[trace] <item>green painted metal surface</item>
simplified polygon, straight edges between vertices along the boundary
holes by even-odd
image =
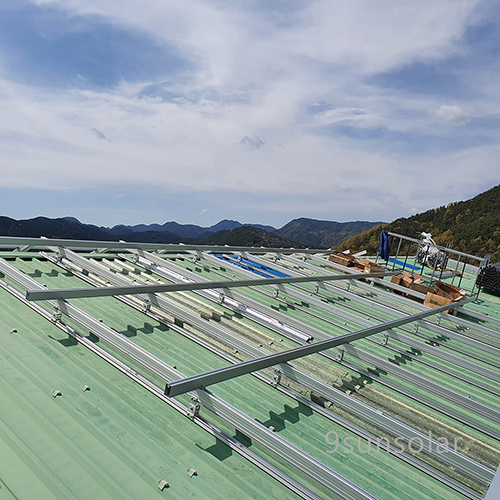
[[[294,494],[152,395],[5,292],[0,290],[1,303],[0,328],[0,447],[0,498],[12,491],[13,498],[25,499],[110,498],[142,499],[147,498],[295,498]],[[171,487],[161,492],[158,488],[158,481],[166,479]],[[188,477],[186,471],[191,468],[197,469],[198,476]],[[52,397],[53,390],[61,391],[61,396]],[[82,391],[83,385],[88,385],[90,390]]]
[[[0,458],[0,479],[22,499],[37,489],[48,498],[152,498],[169,495],[173,498],[295,498],[291,492],[165,405],[0,289],[2,295],[0,326],[2,349],[0,353],[0,396],[9,402],[9,410],[0,409],[1,443],[9,452]],[[343,453],[342,447],[333,454],[325,438],[326,433],[334,431],[342,441],[349,436],[357,449],[358,439],[354,434],[249,375],[217,385],[215,393],[266,426],[272,426],[276,432],[381,499],[465,498],[452,489],[385,452]],[[111,297],[71,301],[188,376],[226,365],[225,361],[170,329]],[[357,397],[406,418],[436,423],[435,429],[466,436],[489,450],[488,465],[499,457],[498,442],[372,381],[358,387],[355,372],[315,355],[294,363],[353,393]],[[270,330],[190,292],[176,295],[193,309],[234,332],[246,335],[271,352],[297,346],[293,342]],[[499,398],[450,376],[364,340],[356,342],[357,346],[456,390],[469,392],[492,407],[500,409]],[[296,306],[288,306],[252,290],[245,290],[247,296],[332,335],[346,333],[342,328],[309,314],[307,310],[332,321],[340,321],[337,317],[309,304],[296,302]],[[50,288],[65,288],[86,286],[81,280],[41,259],[25,260],[17,259],[14,265]],[[327,499],[326,493],[265,450],[235,433],[240,440]],[[178,259],[175,263],[214,280],[222,278],[189,262]],[[384,376],[428,398],[429,393],[389,374]],[[172,486],[161,493],[156,486],[164,477]],[[207,417],[234,435],[234,431],[205,411]],[[188,478],[185,471],[193,466],[199,475]],[[426,354],[424,358],[437,364],[443,361]],[[61,397],[52,398],[52,390],[62,391]],[[368,444],[361,439],[359,448],[365,452]],[[346,327],[356,327],[356,322],[342,321]],[[91,391],[81,391],[82,385],[90,385]],[[358,366],[375,369],[354,359]],[[345,303],[346,310],[352,311],[353,304]],[[485,379],[475,375],[477,382],[486,383]],[[385,321],[393,318],[379,314]]]

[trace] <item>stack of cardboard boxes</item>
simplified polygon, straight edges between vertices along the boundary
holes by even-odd
[[[364,259],[357,259],[353,256],[337,252],[333,252],[329,257],[329,261],[334,262],[343,266],[354,268],[356,268],[351,270],[366,273],[385,272],[385,269],[378,265],[368,260]]]
[[[394,290],[395,293],[423,303],[428,307],[434,308],[464,299],[465,291],[455,286],[439,281],[434,284],[434,287],[430,287],[423,282],[423,277],[418,274],[413,274],[403,271],[398,275],[392,276],[391,282],[415,291],[425,295],[425,300],[406,294],[402,291]],[[333,252],[329,257],[329,261],[351,268],[351,271],[357,271],[366,273],[385,272],[384,268],[366,259],[356,259],[354,256],[337,252]]]
[[[391,277],[391,282],[421,293],[426,295],[424,300],[408,295],[409,298],[422,302],[428,307],[434,308],[464,299],[465,291],[455,286],[439,281],[435,283],[433,288],[422,283],[423,279],[421,275],[403,272],[400,275]],[[396,294],[407,295],[402,292],[394,290]]]

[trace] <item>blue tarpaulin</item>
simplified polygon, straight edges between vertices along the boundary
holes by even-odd
[[[289,277],[289,276],[276,270],[248,259],[243,258],[239,261],[236,257],[232,255],[218,254],[214,253],[213,255],[218,258],[228,261],[237,266],[250,271],[256,274],[265,278],[278,277]]]

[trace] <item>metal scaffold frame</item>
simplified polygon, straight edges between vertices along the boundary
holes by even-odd
[[[397,248],[395,254],[389,257],[388,264],[392,262],[392,269],[401,268],[402,270],[409,269],[414,273],[418,262],[422,267],[422,272],[426,266],[433,272],[428,274],[431,286],[436,279],[441,280],[445,271],[444,267],[450,263],[456,267],[452,273],[452,286],[458,276],[458,287],[462,287],[462,279],[465,273],[470,267],[467,261],[477,262],[477,266],[474,266],[477,275],[478,270],[487,265],[489,261],[490,255],[484,257],[480,257],[453,249],[450,245],[445,247],[439,245],[426,243],[423,232],[421,239],[413,238],[396,233],[388,232],[392,240],[390,247],[393,248],[397,241]],[[438,259],[436,258],[435,265],[431,265],[428,259],[433,256],[431,251],[435,251],[439,258],[442,265],[438,266]],[[403,242],[407,243],[404,263],[397,260],[404,245]],[[408,264],[408,260],[410,256],[411,248],[417,244],[417,249],[414,256],[412,256],[413,264]],[[471,294],[478,295],[480,290],[476,287],[476,282],[475,280],[472,289],[468,290]],[[457,257],[452,260],[452,256]]]

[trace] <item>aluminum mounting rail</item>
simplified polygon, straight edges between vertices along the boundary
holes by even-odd
[[[481,403],[474,401],[467,397],[435,382],[429,379],[415,375],[413,371],[399,367],[389,361],[358,349],[358,350],[349,353],[360,359],[369,358],[377,367],[381,368],[388,373],[392,373],[415,385],[463,407],[483,416],[487,414],[492,417],[492,420],[498,419],[498,412]],[[170,262],[150,254],[146,254],[148,258],[153,259],[159,265],[151,269],[162,277],[160,263],[165,270],[165,265],[171,270],[175,269],[182,274],[177,276],[195,279],[206,279],[199,276]],[[462,419],[461,421],[498,439],[498,435],[486,427],[475,424],[471,419],[466,422]],[[456,419],[459,418],[456,414],[448,412],[443,408],[440,409],[433,406],[433,408],[437,409]],[[317,337],[319,339],[329,339],[332,337],[319,331]],[[336,359],[328,353],[323,352],[321,354],[330,359]],[[418,399],[413,393],[404,392],[407,396]],[[372,326],[373,322],[364,322],[361,326]],[[401,388],[391,385],[393,389],[401,391]],[[142,256],[136,264],[142,265]],[[388,383],[383,379],[379,379],[383,383]],[[227,307],[227,300],[222,305]],[[308,296],[304,299],[311,301]],[[286,365],[281,364],[281,368]],[[390,334],[392,330],[387,331]],[[289,338],[289,334],[285,333]]]
[[[443,454],[439,451],[440,443],[419,432],[391,417],[347,395],[341,391],[288,364],[281,364],[280,368],[284,376],[312,390],[338,405],[394,436],[402,437],[407,442],[413,438],[421,439],[428,453],[436,459],[463,472],[482,484],[488,484],[493,476],[493,471],[473,460],[451,449],[449,453]],[[237,336],[224,329],[216,327],[208,323],[204,330],[217,340],[221,340],[225,343],[252,358],[259,358],[266,354],[263,350],[253,346]],[[76,272],[68,266],[59,263],[53,258],[48,259],[66,269]],[[124,301],[139,310],[138,304],[124,297]],[[437,478],[448,485],[447,480],[437,473]],[[82,279],[95,283],[94,279],[81,275]],[[145,314],[154,314],[147,310]],[[450,485],[456,489],[456,485]],[[156,315],[156,319],[161,320]],[[171,325],[174,329],[176,325]],[[188,334],[190,339],[192,334]]]
[[[296,283],[326,281],[338,281],[348,279],[389,276],[395,274],[395,272],[388,273],[360,273],[351,276],[335,275],[305,277],[271,278],[231,281],[216,281],[153,285],[120,286],[62,289],[40,290],[28,290],[26,294],[26,298],[33,301],[53,299],[68,299],[94,297],[156,293],[210,289],[246,287],[251,286]]]
[[[27,301],[24,295],[0,279],[0,286],[46,319],[52,322],[59,328],[102,359],[110,364],[132,380],[140,385],[149,392],[192,421],[201,428],[228,446],[234,451],[245,458],[295,493],[307,500],[323,500],[318,495],[311,491],[301,483],[284,472],[241,443],[201,416],[194,416],[188,407],[176,399],[165,396],[162,388],[152,382],[98,345],[72,328],[60,321],[54,322],[51,313],[42,308],[39,304]],[[463,493],[467,495],[466,489]],[[469,498],[474,498],[469,494]],[[489,484],[490,480],[485,483]]]
[[[118,350],[143,366],[164,381],[182,377],[182,374],[146,350],[138,346],[127,338],[100,322],[80,309],[69,303],[61,300],[50,300],[46,303],[54,308],[54,320],[60,319],[63,314],[75,321],[86,329],[95,333],[106,342],[114,347]],[[8,276],[26,289],[43,289],[43,286],[2,259],[0,259],[0,272]]]
[[[59,249],[60,256],[64,256],[91,272],[103,276],[111,282],[117,282],[129,285],[130,281],[123,277],[119,277],[114,273],[110,271],[101,264],[90,261],[67,249]],[[170,301],[166,301],[163,297],[150,294],[145,298],[150,300],[154,304],[173,314],[180,319],[189,323],[197,325],[203,330],[215,328],[206,321],[199,320],[191,315],[180,309]],[[429,316],[440,312],[436,309],[430,310],[426,308],[424,312],[425,316]],[[480,431],[491,434],[490,430],[481,426]],[[457,302],[454,307],[460,307],[465,301]],[[335,358],[327,353],[322,352],[322,354],[329,358],[333,359]],[[381,358],[379,363],[387,364]],[[471,420],[468,425],[475,425]],[[443,397],[448,396],[445,390]],[[447,306],[443,306],[445,311]],[[439,410],[445,412],[445,409]],[[456,414],[453,418],[457,418]],[[58,249],[54,249],[56,252]],[[438,387],[438,393],[440,393]],[[401,390],[397,388],[395,390]],[[410,396],[415,398],[416,396]],[[393,368],[389,366],[388,368]]]
[[[432,355],[485,377],[488,379],[500,382],[500,372],[482,366],[456,355],[446,352],[423,342],[391,330],[387,331],[388,337]],[[283,289],[286,294],[314,305],[325,311],[335,314],[345,319],[366,327],[374,325],[373,321],[363,319],[357,315],[308,296],[289,287]],[[483,345],[484,351],[496,353],[500,356],[500,349]],[[397,317],[407,316],[392,309],[388,309],[387,313]],[[266,261],[253,256],[252,259],[258,263],[269,265]],[[355,308],[357,314],[366,315],[373,317],[373,313],[368,313]],[[347,297],[349,294],[339,290],[338,294]],[[365,298],[362,302],[372,307],[374,303],[369,303]],[[284,272],[287,269],[273,264]],[[241,270],[245,276],[247,271]],[[311,312],[305,309],[306,314]],[[427,327],[427,322],[422,326]],[[477,341],[473,341],[474,347]],[[467,324],[466,320],[462,321]],[[301,286],[300,289],[305,290]],[[456,336],[453,337],[458,340]]]
[[[235,408],[220,398],[203,389],[196,391],[197,396],[192,396],[206,408],[252,439],[259,443],[267,449],[341,498],[348,500],[380,500],[357,485],[296,446],[282,438],[266,427]],[[114,337],[118,342],[114,344],[119,348],[122,343],[127,345],[128,349],[119,349],[129,357],[134,359],[134,351],[140,354],[135,360],[150,371],[166,381],[183,376],[181,373],[94,318],[66,302],[60,300],[56,302],[61,313],[73,319],[82,326],[95,333],[108,343],[109,336]],[[42,286],[31,278],[4,261],[0,259],[0,271],[26,288],[36,288]]]
[[[234,366],[229,366],[166,384],[165,393],[170,396],[174,396],[227,380],[255,371],[286,362],[348,343],[418,320],[447,310],[462,307],[460,302],[439,307],[382,324],[308,345],[270,355],[260,359],[247,361]]]
[[[364,361],[383,370],[389,371],[402,379],[410,383],[427,390],[444,398],[451,402],[459,405],[469,411],[486,418],[492,423],[500,424],[500,411],[490,407],[470,397],[468,397],[436,382],[400,367],[396,364],[389,361],[384,360],[377,356],[350,345],[347,343],[344,347],[345,353]]]
[[[221,303],[223,307],[227,308],[279,333],[299,342],[312,340],[314,338],[325,338],[324,332],[303,322],[275,310],[259,302],[237,292],[226,289],[220,294],[210,289],[200,290],[195,292],[213,301]],[[153,254],[144,252],[141,256],[137,256],[135,264],[171,281],[186,281],[206,283],[213,283],[208,279],[175,265],[168,261]],[[126,256],[119,254],[123,258],[128,259]],[[252,275],[252,281],[256,279]],[[233,283],[229,279],[227,283]]]
[[[461,394],[451,390],[447,387],[436,383],[429,379],[416,375],[413,371],[399,367],[389,361],[358,349],[349,352],[354,356],[365,361],[369,360],[371,363],[389,373],[395,374],[403,379],[412,383],[419,387],[429,391],[465,408],[473,411],[477,414],[490,417],[491,420],[498,421],[499,417],[499,412],[485,405],[475,401]],[[311,298],[297,292],[296,294],[292,293],[290,295],[297,295],[300,299],[311,303],[314,301],[325,310],[338,309],[324,304]],[[373,322],[356,318],[353,314],[347,313],[349,315],[354,317],[350,320],[356,321],[365,327],[376,326]],[[169,266],[171,268],[177,267],[163,259],[147,254],[147,258],[154,258],[156,263]],[[486,375],[490,374],[496,379],[498,374],[487,369],[483,370],[478,365],[477,369]],[[198,278],[191,272],[183,269],[179,271],[193,279]],[[321,332],[315,337],[321,340],[328,339],[332,337]],[[459,363],[465,365],[469,368],[474,366],[474,364],[464,359],[465,363]],[[488,428],[481,426],[482,432],[491,432]],[[252,272],[238,269],[247,275]],[[388,330],[389,336],[393,333],[396,335],[392,330]],[[203,258],[208,257],[204,253]],[[288,288],[287,293],[292,292]],[[450,358],[453,355],[445,355]],[[448,375],[454,376],[453,372]],[[210,257],[211,260],[216,258]]]
[[[434,347],[389,330],[388,335],[402,342],[407,338],[408,344],[448,361],[462,367],[481,374],[486,377],[500,382],[500,374],[487,368],[484,368],[458,356],[440,351]],[[289,287],[283,287],[280,285],[278,289],[283,291],[289,295],[311,304],[329,313],[332,313],[356,323],[361,327],[369,327],[377,324],[372,321],[365,320],[351,313],[308,296]],[[192,272],[174,265],[171,263],[154,255],[147,253],[145,258],[155,261],[153,262],[164,269],[165,266],[172,270],[175,269],[187,279],[196,280],[206,280]],[[322,340],[332,337],[319,331],[315,336],[315,338]],[[250,271],[239,269],[245,276],[252,275]],[[148,268],[158,274],[163,275],[158,268]],[[222,306],[229,306],[228,301],[223,301]],[[355,329],[349,328],[339,327],[349,331],[354,331]],[[307,314],[312,314],[308,309],[303,311]],[[257,292],[264,293],[261,289],[255,288]],[[392,368],[393,364],[387,365],[388,369]],[[266,285],[268,284],[265,280],[262,284]],[[204,253],[203,258],[208,257]],[[212,296],[207,298],[214,300]],[[453,373],[447,373],[453,377]],[[410,377],[412,372],[408,371]],[[246,297],[241,297],[244,301]],[[386,363],[383,359],[381,362]]]
[[[403,334],[398,333],[392,330],[387,331],[388,337],[442,359],[456,365],[495,381],[500,382],[500,372],[482,366],[456,355],[449,353]],[[377,324],[372,321],[364,319],[357,315],[344,310],[338,307],[331,305],[299,292],[293,288],[280,286],[277,290],[281,290],[286,294],[315,306],[329,313],[332,313],[352,322],[356,323],[362,327],[368,327]],[[398,314],[393,310],[389,310],[392,315],[398,317],[405,317],[407,314]],[[252,273],[243,269],[238,269],[238,272],[244,275],[248,275]],[[367,311],[361,311],[356,309],[356,312],[363,315],[367,315]],[[266,263],[258,258],[252,257],[258,263]],[[304,309],[305,314],[311,314],[311,311]],[[355,330],[350,328],[342,328],[351,331]],[[203,258],[208,257],[204,253]],[[211,258],[209,262],[215,262]],[[263,293],[260,289],[255,290]],[[323,338],[328,338],[326,334]],[[317,339],[322,339],[318,335]],[[453,376],[453,372],[448,374]]]
[[[468,336],[463,331],[458,332],[447,326],[439,325],[426,320],[419,322],[422,327],[439,334],[447,336],[462,343],[486,352],[497,354],[500,360],[500,349],[492,346],[484,342],[478,342],[474,337]],[[366,305],[372,308],[388,314],[399,316],[404,316],[401,311],[385,304],[369,300],[348,290],[343,290],[339,287],[333,286],[327,283],[320,283],[320,286],[326,290],[350,299],[355,302]],[[472,329],[495,338],[500,338],[499,332],[486,326],[477,324],[455,316],[448,315],[444,317],[449,321],[458,325]],[[356,280],[356,286],[381,296],[405,305],[410,305],[405,298],[378,288],[374,288],[366,283]],[[282,255],[279,259],[319,272],[335,273],[328,270],[292,257]],[[295,270],[291,270],[274,263],[275,267],[282,270],[293,276],[304,275]],[[335,266],[335,263],[318,259],[313,256],[311,260],[317,261],[322,264]],[[418,310],[425,310],[426,307],[416,302],[412,302],[411,306]],[[461,314],[468,315],[469,310],[462,308]],[[402,287],[402,291],[418,293],[406,288]],[[337,266],[339,271],[343,271],[342,266]],[[386,285],[388,283],[383,281],[382,285]],[[265,263],[269,265],[270,261]],[[256,257],[254,260],[259,261]]]
[[[472,400],[466,396],[450,389],[427,378],[419,376],[413,371],[408,369],[399,367],[390,361],[374,355],[360,349],[356,349],[349,353],[354,356],[370,363],[388,373],[394,374],[407,381],[466,409],[471,410],[476,414],[489,417],[493,421],[498,421],[500,413],[485,404]],[[478,371],[489,379],[498,379],[498,373],[456,356],[440,351],[438,357],[446,358],[450,363],[458,359],[458,365],[476,372]],[[299,292],[294,292],[288,286],[286,293],[316,305],[326,311],[332,312],[331,308],[340,313],[339,308],[334,308],[314,299],[305,296]],[[371,321],[363,320],[350,313],[341,312],[341,315],[346,316],[352,321],[366,327],[374,325]],[[490,435],[499,436],[487,427],[476,424],[471,419],[468,424]],[[397,337],[400,342],[403,338],[392,330],[387,330],[388,337]],[[211,262],[216,262],[215,257],[203,254],[204,260],[208,257]],[[451,376],[464,380],[460,375],[450,372],[446,373]],[[247,275],[252,273],[246,270],[238,269],[238,272]],[[264,263],[258,258],[252,256],[252,260],[258,263]],[[427,346],[424,350],[431,350],[435,347]],[[324,339],[327,335],[321,337],[318,334],[317,339]],[[353,328],[343,328],[352,332]],[[439,367],[433,367],[441,371],[445,371]],[[490,388],[480,387],[490,392]],[[415,399],[414,395],[404,393]],[[456,415],[447,414],[456,419]],[[356,366],[350,368],[357,370]],[[401,390],[397,388],[392,386],[393,389]],[[395,310],[391,314],[395,316]],[[417,363],[422,360],[416,359]],[[381,383],[385,380],[380,378]],[[287,269],[282,269],[285,273]],[[306,310],[309,315],[311,312]]]
[[[245,251],[252,253],[265,253],[269,252],[292,253],[297,252],[297,249],[289,248],[274,248],[230,246],[224,246],[210,245],[206,246],[198,245],[170,244],[140,243],[119,241],[119,242],[84,240],[60,239],[16,237],[2,237],[0,239],[0,247],[18,247],[22,245],[31,245],[36,248],[58,247],[79,248],[106,249],[120,249],[125,250],[130,248],[154,250],[163,250],[171,252],[181,252],[198,249],[223,253]],[[300,253],[315,254],[328,252],[328,250],[322,249],[300,249]]]

